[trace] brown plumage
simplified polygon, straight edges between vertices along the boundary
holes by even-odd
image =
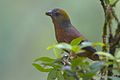
[[[79,38],[77,37],[82,37],[83,41],[81,42],[89,41],[81,34],[80,33],[73,25],[72,25],[69,17],[65,11],[61,9],[57,8],[56,9],[50,10],[47,12],[46,11],[46,15],[50,16],[52,19],[54,25],[56,38],[59,44],[60,43],[62,42],[69,43],[74,39]],[[97,60],[100,58],[96,55],[93,54],[97,51],[93,48],[94,47],[89,46],[82,49],[86,51],[85,52],[81,54],[78,54],[78,56],[84,56],[89,58],[93,60]]]

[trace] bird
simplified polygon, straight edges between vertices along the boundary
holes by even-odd
[[[80,37],[81,39],[82,37],[82,42],[81,40],[80,45],[85,42],[90,42],[89,40],[84,37],[85,36],[81,34],[72,24],[70,18],[65,10],[58,8],[53,8],[55,9],[48,10],[45,14],[48,16],[50,16],[54,25],[56,39],[58,43],[62,43],[62,42],[70,44],[71,41],[75,39]],[[96,53],[95,55],[96,50],[95,48],[91,46],[88,46],[81,49],[85,50],[86,51],[80,54],[78,54],[78,56],[87,57],[92,60],[99,60],[99,57]]]

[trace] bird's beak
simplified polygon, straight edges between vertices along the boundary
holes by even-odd
[[[52,16],[52,10],[50,10],[45,13],[47,16]]]

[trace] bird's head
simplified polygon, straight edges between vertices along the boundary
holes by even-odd
[[[70,19],[68,15],[63,9],[56,8],[51,10],[50,10],[46,12],[46,15],[51,17],[53,21],[54,22],[59,24],[63,24],[70,23]]]

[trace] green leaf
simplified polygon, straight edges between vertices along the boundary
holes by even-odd
[[[55,59],[54,59],[47,57],[41,57],[36,59],[35,58],[34,62],[40,61],[45,62],[50,62],[48,63],[54,62]]]
[[[72,65],[72,67],[75,67],[79,65],[83,65],[84,64],[83,61],[85,58],[84,58],[79,57],[71,61]]]
[[[120,49],[115,55],[116,58],[120,59]]]
[[[59,72],[55,69],[54,69],[52,70],[48,73],[48,75],[47,80],[55,80],[57,77],[57,73]]]
[[[57,48],[54,48],[53,51],[56,58],[60,58],[61,56],[62,50]]]
[[[58,80],[65,80],[61,72],[62,71],[58,71],[57,76]]]
[[[34,63],[32,65],[37,69],[42,72],[48,72],[52,70],[54,68],[47,68],[47,69],[38,64]]]
[[[101,52],[100,52],[96,52],[96,54],[103,56],[108,57],[108,59],[116,60],[114,59],[116,58],[109,53]]]
[[[110,3],[112,3],[117,0],[109,0]]]
[[[48,46],[47,49],[48,50],[55,48],[55,45],[50,45],[52,46]]]
[[[96,42],[91,45],[96,46],[101,46],[101,47],[105,46],[105,44],[101,42]]]
[[[70,45],[74,46],[75,45],[79,45],[81,41],[83,41],[84,38],[82,37],[78,37],[80,38],[77,38],[71,41]]]
[[[89,72],[96,73],[98,71],[100,71],[104,65],[104,62],[100,61],[102,62],[98,61],[100,62],[96,62],[90,65],[90,69],[91,71]]]
[[[89,47],[87,46],[92,46],[92,43],[88,41],[85,41],[81,43],[80,48]]]
[[[109,0],[109,1],[111,5],[116,4],[116,2],[120,1],[118,0]]]
[[[66,43],[60,43],[61,44],[57,44],[55,47],[59,49],[64,49],[71,50],[72,48],[72,46]]]
[[[74,45],[76,46],[72,46],[72,51],[76,53],[80,51],[80,46]]]
[[[72,48],[72,46],[66,43],[60,43],[58,44],[49,46],[47,49],[48,50],[55,48],[62,49],[66,49],[71,50]]]
[[[67,71],[66,70],[63,74],[63,75],[66,80],[74,80],[74,77],[69,75]]]
[[[119,63],[120,63],[120,59],[115,60]]]
[[[83,80],[91,80],[91,78],[96,74],[94,73],[89,72],[83,75]]]
[[[120,78],[118,77],[108,77],[111,78],[113,80],[120,80]]]

